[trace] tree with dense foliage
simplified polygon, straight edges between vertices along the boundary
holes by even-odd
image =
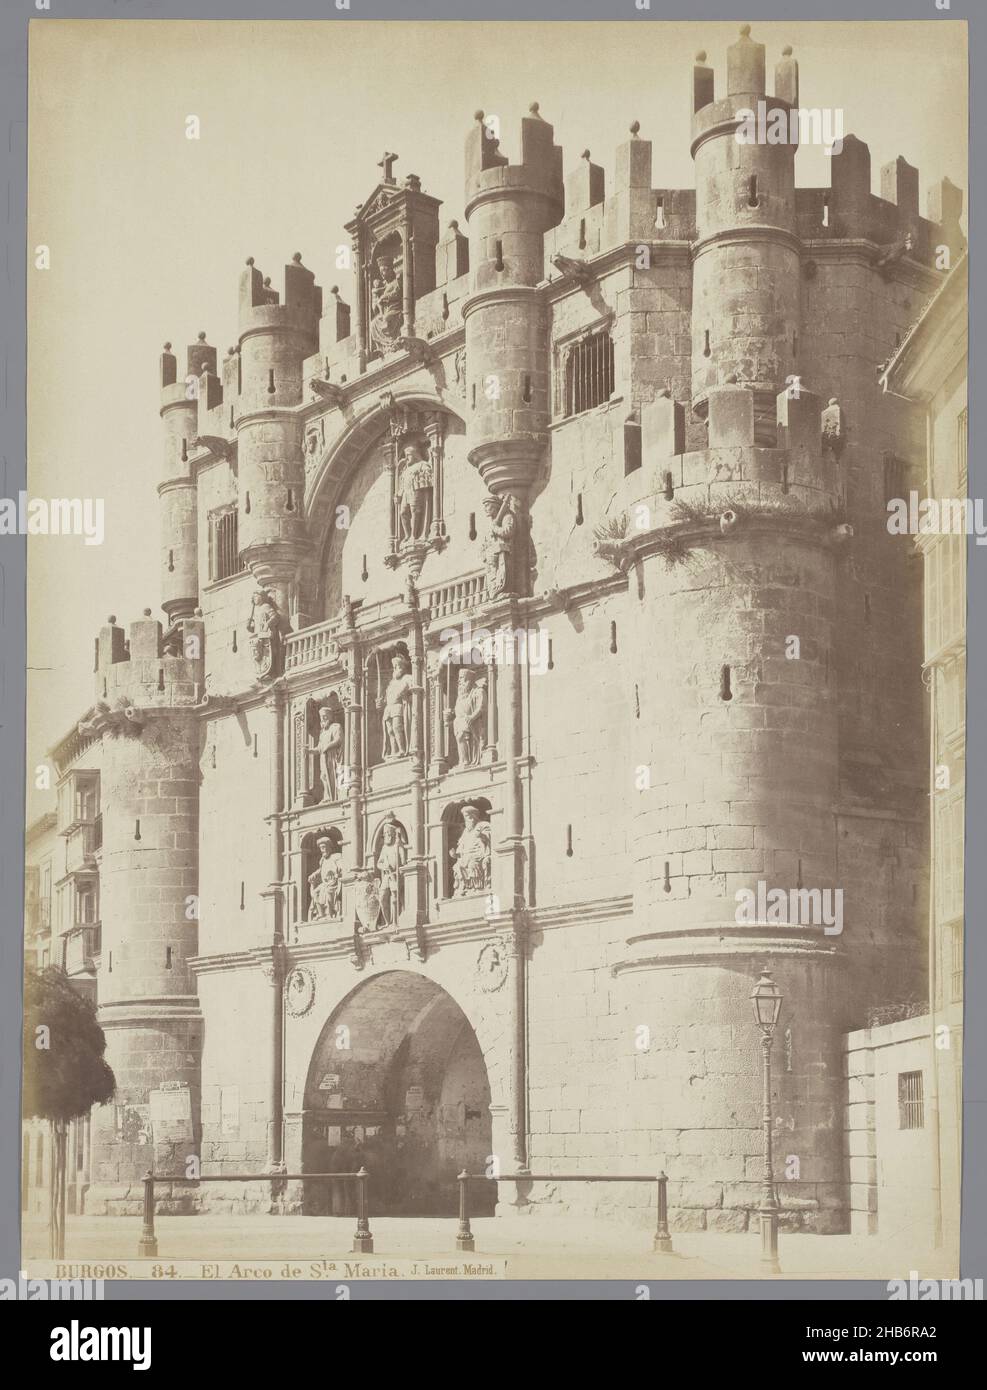
[[[29,969],[26,974],[23,1042],[25,1117],[47,1119],[51,1129],[53,1161],[51,1165],[49,1251],[52,1258],[64,1258],[66,1187],[66,1153],[69,1122],[88,1113],[92,1106],[110,1101],[115,1091],[115,1077],[104,1056],[107,1039],[97,1020],[95,1005],[74,986],[61,968],[50,967],[40,971]]]

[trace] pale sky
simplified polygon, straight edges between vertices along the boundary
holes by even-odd
[[[693,187],[689,131],[693,54],[704,47],[725,92],[725,48],[738,37],[735,23],[232,22],[66,21],[48,18],[30,25],[29,322],[29,496],[105,498],[106,537],[98,548],[75,538],[29,538],[29,773],[91,703],[93,638],[111,611],[125,626],[148,606],[159,616],[157,480],[162,452],[156,363],[166,338],[180,355],[202,328],[220,354],[236,339],[238,277],[248,254],[280,290],[283,265],[297,249],[326,291],[334,282],[352,304],[352,277],[333,267],[343,225],[375,186],[382,151],[397,150],[396,177],[419,174],[424,191],[443,200],[439,226],[463,217],[463,145],[477,107],[501,118],[503,153],[518,157],[520,118],[535,99],[564,147],[567,174],[587,146],[611,180],[614,152],[634,118],[653,145],[654,186]],[[937,19],[919,23],[754,23],[751,37],[767,46],[768,74],[788,42],[800,64],[801,105],[843,107],[846,129],[870,144],[875,193],[881,165],[900,154],[919,168],[922,213],[926,187],[945,175],[966,191],[967,74],[965,24]],[[801,186],[829,186],[828,160],[819,148],[806,147],[796,157]],[[33,247],[51,247],[51,270],[33,270]],[[184,136],[189,114],[200,117],[201,139]],[[29,793],[29,819],[48,804]]]

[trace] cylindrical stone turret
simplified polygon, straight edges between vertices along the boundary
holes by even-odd
[[[550,366],[544,310],[532,288],[544,278],[544,232],[559,222],[563,211],[562,151],[553,141],[553,127],[539,115],[536,102],[522,122],[520,163],[513,165],[501,153],[480,112],[466,144],[466,216],[469,221],[471,292],[463,308],[466,342],[469,456],[492,492],[525,494],[534,479],[550,422]]]
[[[772,399],[795,371],[800,300],[799,245],[795,232],[794,160],[798,141],[797,122],[789,122],[790,106],[781,96],[765,97],[765,47],[752,41],[745,25],[738,42],[728,50],[728,95],[696,109],[692,122],[692,151],[695,163],[697,238],[694,248],[693,309],[693,408],[703,415],[711,390],[733,381],[748,384],[765,410],[772,410]],[[696,79],[696,89],[707,95],[712,84]],[[786,67],[783,84],[791,91],[793,77]],[[768,143],[769,126],[774,140],[783,133],[783,142]]]
[[[198,378],[203,361],[215,363],[215,351],[205,344],[205,334],[200,334],[198,342],[187,349],[187,375],[180,382],[177,377],[177,360],[167,342],[160,359],[161,415],[164,426],[164,452],[158,494],[160,499],[162,607],[170,620],[192,614],[199,601],[196,486],[191,460],[197,435]]]

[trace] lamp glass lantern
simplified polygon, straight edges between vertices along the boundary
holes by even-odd
[[[764,1035],[772,1034],[779,1019],[782,1001],[782,994],[765,968],[750,994],[755,1020]]]

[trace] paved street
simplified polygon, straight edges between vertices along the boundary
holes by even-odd
[[[589,1218],[516,1216],[474,1219],[475,1255],[466,1257],[455,1251],[456,1220],[449,1218],[381,1218],[371,1221],[376,1251],[363,1262],[377,1266],[385,1256],[444,1268],[459,1259],[481,1265],[485,1257],[506,1262],[507,1277],[652,1279],[727,1279],[760,1277],[758,1236],[709,1233],[674,1233],[674,1255],[653,1253],[650,1229]],[[251,1216],[236,1218],[209,1215],[194,1217],[160,1217],[156,1224],[160,1262],[209,1261],[311,1262],[325,1259],[353,1263],[352,1244],[356,1218]],[[932,1255],[896,1242],[846,1236],[781,1235],[780,1256],[784,1277],[810,1279],[851,1277],[887,1280],[907,1277],[912,1269],[924,1277],[955,1277],[957,1272]],[[126,1261],[130,1278],[138,1274],[139,1218],[68,1218],[66,1254],[67,1261]],[[38,1218],[30,1218],[24,1228],[24,1262],[47,1259],[46,1227]]]

